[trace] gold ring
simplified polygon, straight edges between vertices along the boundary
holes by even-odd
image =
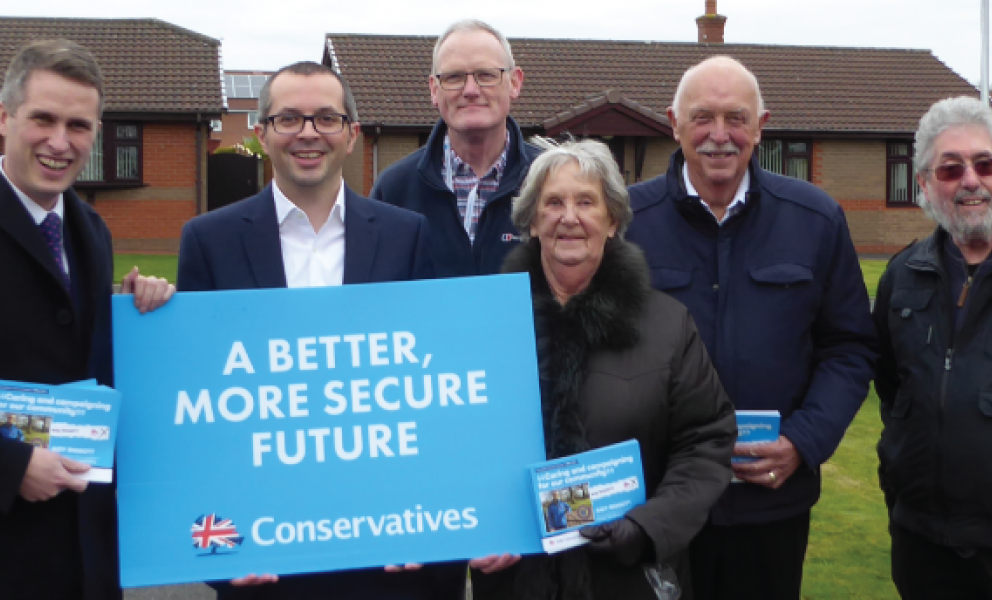
[[[776,480],[776,475],[774,471],[770,471],[769,474],[769,478],[771,482],[775,482]]]

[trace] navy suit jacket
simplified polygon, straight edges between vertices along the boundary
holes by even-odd
[[[195,218],[184,226],[180,245],[178,287],[179,291],[196,291],[287,287],[272,186],[268,186],[257,195]],[[415,213],[365,198],[345,188],[345,259],[343,283],[350,284],[434,278],[429,231],[426,219]]]
[[[273,194],[270,186],[257,195],[193,219],[184,226],[180,247],[178,285],[180,291],[193,291],[287,287]],[[432,278],[434,274],[429,229],[426,219],[421,215],[360,196],[345,188],[345,260],[343,284],[352,284]],[[225,583],[213,583],[219,598],[359,600],[364,599],[402,600],[459,599],[464,595],[466,567],[464,563],[429,564],[417,572],[387,573],[380,568],[281,577],[278,583],[238,589]]]
[[[0,176],[0,379],[53,384],[93,378],[112,386],[110,304],[113,264],[110,232],[98,214],[68,189],[64,195],[64,226],[72,281],[70,290],[64,286],[58,267],[37,226],[4,177]],[[27,502],[17,494],[32,454],[32,446],[12,439],[0,439],[0,578],[3,582],[3,597],[67,598],[102,599],[121,597],[117,567],[117,536],[114,485],[91,484],[82,495],[68,490],[45,502]]]

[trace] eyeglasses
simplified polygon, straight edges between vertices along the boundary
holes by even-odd
[[[933,172],[936,179],[943,182],[957,181],[964,177],[968,164],[974,169],[976,175],[980,177],[987,177],[992,176],[992,158],[988,157],[984,157],[973,161],[962,163],[952,163],[944,164],[928,170]]]
[[[303,130],[307,121],[311,122],[316,132],[323,134],[335,134],[342,131],[349,119],[346,115],[333,112],[323,112],[308,116],[294,113],[282,113],[270,116],[266,120],[271,124],[274,131],[280,134],[297,134]]]
[[[464,88],[467,82],[468,76],[471,74],[479,87],[493,87],[501,83],[503,74],[508,69],[502,68],[483,68],[471,72],[457,71],[434,74],[443,90],[460,90]]]

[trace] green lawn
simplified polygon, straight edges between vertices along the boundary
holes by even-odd
[[[875,449],[881,430],[877,395],[872,391],[832,459],[822,466],[823,491],[820,501],[813,510],[810,538],[804,573],[803,598],[807,600],[862,598],[878,600],[899,598],[890,577],[889,544],[886,509],[877,480],[877,457]]]
[[[164,277],[174,284],[177,276],[178,262],[177,255],[120,254],[119,254],[114,254],[114,282],[118,283],[134,266],[138,266],[142,275]]]
[[[884,271],[888,261],[877,259],[861,259],[860,262],[863,275],[869,296],[874,297],[877,289],[878,281]]]

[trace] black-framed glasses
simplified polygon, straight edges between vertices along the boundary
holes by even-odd
[[[442,89],[454,91],[463,89],[467,82],[469,74],[473,77],[476,83],[480,87],[493,87],[501,83],[503,75],[508,69],[504,68],[482,68],[470,72],[460,71],[456,71],[434,74],[437,80]]]
[[[962,163],[947,163],[928,170],[933,172],[936,179],[943,182],[956,181],[964,177],[968,163],[972,166],[977,176],[982,177],[987,177],[992,176],[992,157],[983,157],[975,160]]]
[[[296,113],[282,113],[266,117],[276,134],[297,134],[303,130],[307,121],[311,122],[317,132],[323,134],[335,134],[342,131],[349,119],[346,115],[328,111],[310,115],[304,115]]]

